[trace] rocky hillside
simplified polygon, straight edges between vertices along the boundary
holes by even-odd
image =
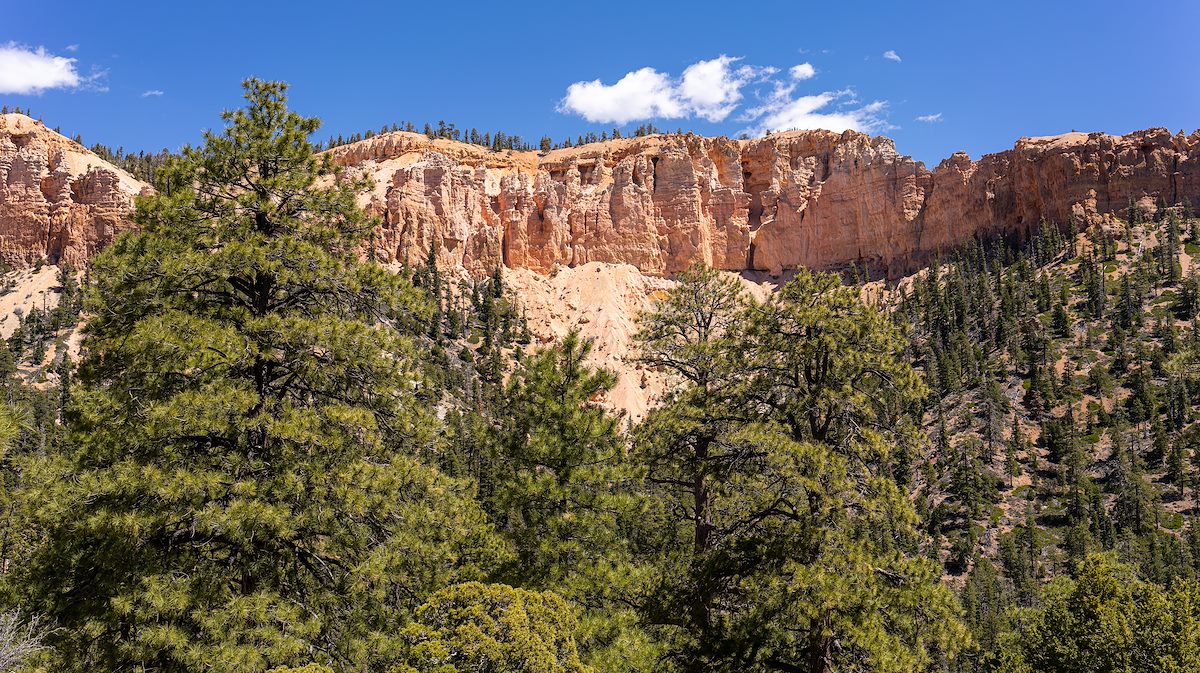
[[[1135,200],[1152,211],[1158,201],[1200,203],[1200,130],[1187,136],[1154,129],[1121,136],[1079,133],[1019,140],[1013,149],[974,160],[959,152],[932,170],[897,152],[892,140],[850,132],[803,131],[743,141],[688,135],[658,135],[589,144],[545,153],[502,151],[405,132],[392,132],[330,150],[335,162],[373,178],[374,186],[360,201],[383,221],[370,242],[371,254],[393,265],[422,263],[434,248],[438,264],[481,279],[501,268],[536,340],[547,343],[574,328],[596,341],[595,362],[624,371],[611,403],[639,417],[658,390],[652,376],[623,366],[635,318],[670,281],[662,279],[698,260],[761,281],[797,265],[832,269],[865,264],[874,274],[894,277],[922,267],[935,253],[960,247],[978,234],[1027,234],[1042,220],[1079,225],[1112,224]],[[0,115],[0,260],[24,268],[40,261],[78,267],[128,226],[133,197],[148,186],[23,114]],[[12,293],[33,296],[14,275]]]
[[[923,422],[931,443],[918,461],[913,487],[922,519],[937,543],[929,553],[943,563],[949,581],[960,587],[969,625],[986,649],[995,643],[1010,607],[1035,605],[1043,582],[1074,571],[1089,552],[1112,552],[1146,578],[1164,584],[1193,575],[1200,556],[1200,362],[1200,221],[1188,207],[1135,207],[1128,208],[1123,221],[1064,234],[1048,226],[1019,251],[1000,244],[975,244],[901,283],[892,293],[893,315],[909,332],[912,360],[922,368],[930,390]]]

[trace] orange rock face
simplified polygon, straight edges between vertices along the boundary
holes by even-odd
[[[1126,209],[1131,200],[1200,203],[1200,131],[1187,136],[1155,128],[1122,136],[1077,133],[1021,140],[1010,150],[973,160],[959,152],[931,170],[896,151],[892,140],[853,132],[799,131],[747,141],[674,134],[616,140],[548,152],[492,152],[477,146],[398,131],[330,150],[335,162],[374,178],[374,188],[361,196],[362,204],[383,219],[370,244],[377,258],[389,262],[420,262],[435,247],[441,265],[462,267],[481,277],[501,266],[544,273],[594,262],[631,265],[650,275],[670,275],[699,260],[723,269],[778,272],[793,267],[831,268],[867,263],[875,273],[895,276],[923,265],[932,254],[959,246],[978,234],[1024,234],[1044,219],[1062,224],[1075,217],[1083,224]],[[132,198],[147,186],[23,114],[0,116],[0,258],[21,266],[40,259],[80,265],[127,226]]]
[[[1073,217],[1084,223],[1127,208],[1130,199],[1200,202],[1200,131],[1188,136],[1154,128],[1121,137],[1095,133],[1021,139],[1013,149],[974,160],[959,152],[932,170],[897,152],[891,140],[852,132],[802,131],[743,141],[687,135],[665,135],[610,141],[546,153],[489,152],[474,146],[397,132],[332,150],[336,162],[372,175],[377,187],[363,202],[385,220],[374,242],[376,254],[387,261],[421,260],[434,245],[442,262],[481,276],[501,265],[543,272],[595,262],[631,264],[647,274],[668,275],[698,260],[728,270],[780,271],[799,266],[827,268],[866,263],[877,273],[894,276],[921,266],[933,253],[958,247],[977,234],[1025,234],[1042,219],[1063,224]]]
[[[0,259],[17,266],[26,266],[42,258],[54,264],[69,264],[80,268],[99,250],[111,242],[116,234],[130,227],[129,216],[134,197],[145,185],[73,142],[45,128],[42,124],[23,115],[0,115]]]
[[[959,241],[984,226],[1016,233],[1041,221],[1064,223],[1074,217],[1082,225],[1103,219],[1104,214],[1125,213],[1131,201],[1178,203],[1189,202],[1195,205],[1200,194],[1200,132],[1173,135],[1164,129],[1150,129],[1118,137],[1099,133],[1072,133],[1059,136],[1020,139],[1012,150],[986,156],[973,163],[961,152],[942,162],[933,172],[935,190],[930,195],[925,218],[931,232],[948,231],[941,244]]]

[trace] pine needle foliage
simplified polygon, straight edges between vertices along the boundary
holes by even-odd
[[[575,617],[570,604],[552,592],[536,592],[504,585],[472,582],[449,587],[433,595],[418,611],[418,620],[404,633],[409,649],[404,659],[408,662],[393,669],[393,673],[456,673],[468,671],[493,671],[507,673],[591,673],[581,661],[572,634],[575,629]]]
[[[62,670],[249,673],[314,663],[340,670],[364,670],[387,651],[416,609],[433,592],[449,584],[476,579],[504,552],[464,487],[423,463],[439,442],[410,335],[421,331],[431,309],[404,280],[358,257],[362,235],[371,223],[355,205],[354,194],[363,185],[341,174],[305,140],[320,124],[286,109],[286,84],[253,80],[245,82],[246,107],[223,114],[225,128],[161,167],[156,194],[139,200],[135,217],[141,231],[125,236],[94,260],[84,355],[68,413],[72,449],[46,469],[58,475],[43,486],[41,517],[48,539],[30,571],[29,585],[42,608],[62,627],[55,639]]]
[[[901,358],[905,340],[893,325],[832,276],[802,271],[767,302],[747,299],[737,281],[706,267],[695,267],[680,275],[678,286],[643,320],[638,337],[642,362],[672,375],[678,387],[634,432],[634,458],[645,465],[653,513],[646,521],[661,536],[647,561],[658,566],[658,579],[643,597],[645,620],[667,644],[667,662],[680,671],[775,671],[821,673],[832,671],[922,672],[966,643],[954,596],[942,585],[936,564],[919,556],[918,517],[898,484],[917,432],[905,409],[925,393],[918,376]]]

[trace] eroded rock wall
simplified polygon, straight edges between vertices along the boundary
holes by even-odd
[[[1043,219],[1064,224],[1072,216],[1085,224],[1125,210],[1131,200],[1200,203],[1200,130],[1187,136],[1152,128],[1122,136],[1077,133],[1019,140],[1013,149],[973,160],[958,152],[932,170],[897,152],[892,140],[853,132],[801,131],[742,141],[685,134],[614,140],[548,152],[492,152],[481,147],[404,132],[391,133],[330,150],[336,163],[371,176],[375,184],[360,200],[383,220],[369,244],[377,258],[394,263],[423,261],[433,247],[442,265],[459,266],[480,277],[502,266],[544,273],[594,262],[628,264],[650,275],[670,275],[698,260],[726,270],[779,272],[797,266],[832,268],[867,262],[875,272],[895,276],[920,267],[935,253],[962,245],[977,234],[1026,233]],[[23,114],[0,116],[0,258],[20,266],[39,260],[80,265],[128,226],[132,199],[147,186]]]
[[[1041,220],[1063,223],[1073,216],[1083,223],[1126,209],[1130,200],[1200,201],[1200,131],[1187,136],[1153,128],[1121,137],[1096,133],[1022,139],[1010,150],[973,160],[959,152],[931,170],[896,151],[892,140],[852,132],[802,131],[743,141],[687,135],[665,135],[609,141],[545,153],[489,152],[473,146],[404,133],[389,134],[333,150],[336,162],[371,174],[377,186],[363,201],[385,220],[375,240],[376,253],[391,261],[423,259],[432,244],[445,264],[460,265],[476,274],[490,273],[498,264],[542,272],[594,262],[631,264],[647,274],[668,275],[698,260],[728,270],[778,271],[797,266],[824,268],[867,262],[878,272],[896,275],[921,266],[934,252],[955,248],[977,234],[1026,233]]]
[[[19,114],[0,115],[0,259],[15,266],[27,266],[43,258],[53,264],[67,264],[80,268],[98,251],[111,242],[115,236],[131,226],[129,217],[135,195],[147,187],[126,173],[109,164],[79,145],[44,127],[41,123]]]

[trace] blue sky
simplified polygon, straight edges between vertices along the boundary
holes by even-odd
[[[26,108],[69,135],[130,149],[178,148],[219,123],[218,111],[239,104],[241,78],[252,75],[291,82],[292,107],[326,122],[320,135],[357,132],[398,121],[437,121],[520,134],[533,143],[545,133],[555,139],[651,121],[662,128],[732,135],[785,125],[853,127],[891,136],[900,151],[932,164],[959,149],[978,154],[1006,149],[1020,136],[1099,130],[1121,133],[1154,125],[1190,131],[1200,126],[1200,46],[1194,41],[1200,6],[1196,0],[1067,2],[810,2],[478,3],[130,2],[55,2],[53,12],[30,0],[11,4],[0,27],[0,103]]]

